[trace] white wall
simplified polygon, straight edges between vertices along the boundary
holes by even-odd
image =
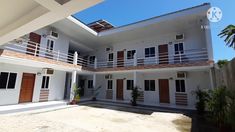
[[[175,106],[175,96],[176,90],[175,85],[176,75],[177,71],[171,71],[167,72],[159,72],[143,73],[137,72],[137,85],[141,90],[139,91],[144,91],[144,104],[155,105],[159,105],[159,79],[169,79],[169,89],[170,101],[170,105]],[[210,83],[209,75],[209,71],[205,70],[206,71],[191,71],[187,72],[187,78],[185,79],[186,87],[186,91],[188,99],[188,107],[193,108],[194,108],[195,102],[195,95],[192,93],[198,88],[209,89],[211,88]],[[116,100],[116,80],[119,79],[124,79],[123,90],[123,95],[124,101],[126,101],[127,102],[131,100],[131,90],[127,90],[126,85],[126,81],[129,80],[134,80],[134,73],[121,73],[119,74],[112,74],[113,86],[113,100]],[[98,98],[103,99],[107,98],[106,97],[107,83],[107,79],[105,79],[104,75],[97,75],[97,86],[102,86]],[[144,88],[144,80],[155,80],[155,91],[145,91]],[[87,79],[92,79],[92,77],[87,75]]]
[[[13,65],[0,63],[0,72],[12,72],[17,73],[17,77],[16,82],[15,89],[0,89],[0,105],[13,104],[18,104],[20,91],[22,78],[23,73],[28,73],[37,74],[37,72],[41,72],[42,69],[38,68],[27,67],[23,67],[18,65]],[[49,100],[63,100],[64,95],[65,83],[65,76],[66,72],[59,71],[55,71],[55,73],[51,78],[49,86]],[[39,102],[40,90],[41,89],[42,75],[40,76],[36,75],[32,102]]]
[[[59,36],[59,38],[57,39],[52,39],[50,40],[54,40],[54,46],[53,50],[57,52],[59,51],[61,53],[68,54],[69,47],[69,43],[71,39],[66,35],[61,32],[57,31],[55,32],[58,32]],[[45,50],[47,46],[47,42],[48,38],[43,36],[46,35],[49,33],[50,29],[49,27],[45,27],[45,28],[40,29],[34,32],[35,33],[36,33],[40,35],[41,35],[41,40],[40,45],[41,49],[39,49],[44,51],[44,52],[40,52],[39,55],[44,57],[45,56]],[[17,45],[17,47],[14,45],[7,45],[10,47],[19,48]],[[21,50],[26,51],[26,48],[20,48]],[[58,57],[55,54],[54,58]],[[29,37],[29,33],[27,36]],[[45,49],[42,49],[43,48]]]
[[[201,30],[200,25],[195,25],[187,29],[178,29],[178,31],[171,31],[170,30],[168,34],[157,34],[153,36],[155,37],[150,37],[146,36],[146,38],[123,42],[118,43],[114,43],[107,45],[99,47],[98,48],[97,46],[95,51],[90,53],[90,55],[94,55],[97,57],[98,61],[106,61],[109,53],[104,50],[108,47],[113,47],[114,59],[115,61],[117,57],[117,51],[125,51],[125,60],[127,51],[132,50],[136,50],[137,52],[137,58],[143,58],[145,57],[144,52],[145,48],[151,47],[155,47],[155,51],[156,57],[158,54],[158,45],[167,44],[168,44],[168,51],[170,55],[174,55],[174,44],[178,42],[184,42],[184,50],[198,49],[207,48],[205,37],[205,33]],[[176,41],[175,39],[175,35],[180,33],[182,33],[185,35],[185,39],[181,41]],[[170,45],[169,42],[173,42]]]

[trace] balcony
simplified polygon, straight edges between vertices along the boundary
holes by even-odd
[[[47,64],[58,65],[65,67],[74,68],[81,68],[81,66],[73,64],[74,56],[73,54],[69,54],[58,51],[51,50],[50,47],[44,47],[37,43],[31,41],[27,41],[24,39],[18,39],[12,42],[11,42],[7,45],[0,47],[1,51],[0,53],[0,57],[4,57],[19,58],[20,60],[30,60],[36,62],[43,62],[43,64]],[[16,60],[18,59],[13,59]],[[24,63],[23,61],[21,62]]]
[[[136,53],[132,59],[128,59],[120,58],[114,61],[98,61],[94,63],[96,71],[106,71],[115,70],[113,71],[120,70],[132,70],[160,68],[182,67],[195,66],[202,66],[209,65],[210,63],[208,57],[207,49],[190,49],[192,50],[187,50],[181,51],[176,54],[172,54],[168,52],[167,53],[163,53],[156,55],[149,55],[154,57],[144,57],[140,58],[136,57]]]
[[[161,68],[183,67],[198,66],[207,66],[212,62],[209,62],[208,57],[207,49],[194,49],[181,51],[176,54],[170,53],[161,53],[157,55],[149,55],[152,57],[137,57],[136,53],[132,58],[127,59],[123,57],[124,58],[119,58],[113,61],[101,60],[93,59],[95,60],[90,60],[79,57],[77,53],[72,54],[64,53],[50,49],[50,47],[44,47],[40,46],[40,44],[29,41],[27,41],[20,39],[15,42],[9,45],[4,46],[2,49],[2,53],[0,53],[0,56],[5,55],[5,56],[16,57],[22,59],[26,59],[54,64],[61,65],[69,67],[82,69],[88,71],[93,71],[100,72],[107,71],[130,70],[152,69]]]

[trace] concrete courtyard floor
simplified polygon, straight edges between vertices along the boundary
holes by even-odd
[[[0,132],[64,132],[187,132],[191,131],[191,118],[188,117],[182,114],[162,112],[156,112],[138,109],[127,108],[123,107],[115,106],[107,106],[96,104],[90,104],[92,105],[74,106],[72,107],[70,106],[55,110],[38,110],[14,114],[0,115]]]

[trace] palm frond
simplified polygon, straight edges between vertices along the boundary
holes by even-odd
[[[224,29],[221,31],[222,32],[217,35],[221,38],[225,37],[224,41],[226,42],[226,45],[235,49],[235,26],[234,25],[230,25],[228,26]]]

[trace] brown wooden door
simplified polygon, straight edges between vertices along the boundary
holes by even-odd
[[[116,83],[116,99],[119,100],[123,100],[123,79],[118,79]]]
[[[124,51],[118,51],[117,54],[117,67],[123,67],[124,65]]]
[[[21,86],[20,94],[19,103],[30,102],[32,102],[33,93],[34,89],[35,79],[35,74],[23,73],[22,81]]]
[[[159,64],[168,64],[169,63],[168,52],[168,44],[163,44],[165,45],[159,45],[158,48],[159,60]]]
[[[169,99],[169,80],[167,79],[159,79],[159,91],[160,103],[169,103],[170,102]]]
[[[28,42],[27,48],[27,52],[26,53],[31,55],[35,55],[35,51],[37,56],[38,56],[39,52],[40,45],[41,39],[41,35],[39,35],[35,33],[31,32],[29,35],[30,42]]]

